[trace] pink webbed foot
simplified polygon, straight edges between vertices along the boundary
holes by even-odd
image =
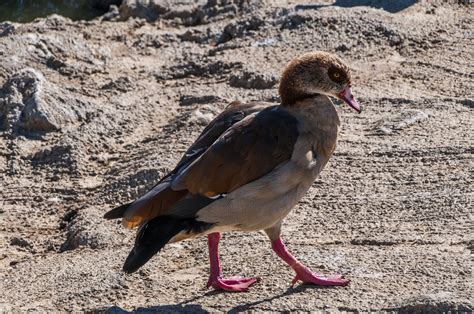
[[[251,278],[233,277],[226,279],[219,277],[215,278],[209,278],[207,285],[207,287],[212,287],[217,290],[220,290],[234,292],[242,292],[247,291],[250,286],[259,280],[256,278]]]
[[[322,286],[345,286],[349,284],[351,280],[344,279],[342,275],[336,275],[326,276],[314,273],[310,269],[299,263],[293,266],[294,271],[295,270],[296,274],[292,282],[293,287],[298,281],[302,281],[304,285],[305,284],[310,284]]]
[[[234,292],[240,292],[247,291],[250,286],[259,280],[256,278],[252,278],[232,277],[227,279],[221,278],[221,269],[219,260],[218,249],[218,244],[221,237],[219,233],[212,233],[208,235],[208,241],[210,261],[210,276],[206,287],[212,287],[217,290],[220,290]]]
[[[289,266],[293,268],[296,273],[296,275],[292,281],[292,286],[299,281],[303,281],[304,284],[310,284],[324,286],[344,286],[349,284],[350,280],[344,279],[342,275],[326,276],[314,273],[308,268],[302,264],[293,256],[289,253],[281,238],[278,238],[272,241],[272,247],[276,254],[286,262]]]

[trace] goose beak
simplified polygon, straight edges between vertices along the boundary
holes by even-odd
[[[344,89],[343,91],[338,94],[338,98],[340,99],[350,106],[359,113],[361,113],[363,109],[362,107],[357,101],[352,93],[352,91],[350,85],[347,85]]]

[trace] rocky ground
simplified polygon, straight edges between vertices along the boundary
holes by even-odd
[[[231,311],[372,311],[389,310],[414,312],[473,311],[472,243],[473,93],[474,14],[472,5],[437,5],[424,1],[329,1],[319,6],[281,0],[265,3],[242,1],[177,2],[164,8],[113,8],[104,17],[88,22],[75,22],[57,15],[25,24],[0,23],[0,312],[74,310],[121,312],[130,310],[174,312]],[[290,288],[292,271],[273,254],[266,238],[262,233],[224,235],[221,254],[225,275],[256,275],[262,279],[245,294],[221,293],[205,289],[208,264],[205,238],[169,245],[136,274],[126,276],[120,270],[134,239],[134,232],[122,229],[120,224],[100,218],[108,209],[139,196],[170,170],[206,124],[232,100],[278,100],[277,87],[280,70],[292,57],[311,50],[331,51],[342,57],[353,69],[354,91],[367,110],[360,116],[345,106],[338,107],[343,124],[338,147],[326,170],[287,219],[282,230],[289,247],[303,262],[323,273],[343,272],[352,282],[348,287],[328,288],[301,286]],[[147,11],[147,20],[132,17]]]

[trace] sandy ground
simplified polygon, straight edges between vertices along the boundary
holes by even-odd
[[[414,312],[473,311],[472,242],[473,98],[474,16],[472,6],[445,5],[437,6],[424,2],[400,7],[338,6],[309,6],[281,1],[231,15],[217,16],[189,27],[175,18],[148,24],[138,19],[124,22],[75,22],[56,16],[26,24],[0,24],[0,197],[0,312],[39,311],[158,311],[162,312],[241,311],[372,311],[389,310]],[[206,290],[208,264],[205,238],[169,245],[136,274],[124,275],[120,268],[133,243],[135,232],[122,229],[120,224],[100,218],[108,209],[139,196],[170,170],[209,120],[233,100],[278,100],[277,82],[282,66],[293,57],[309,50],[323,50],[337,53],[353,67],[354,91],[367,110],[360,116],[344,106],[337,107],[343,122],[338,147],[326,170],[284,222],[283,233],[288,246],[305,264],[322,273],[342,272],[352,281],[348,287],[326,288],[290,285],[292,271],[272,253],[267,237],[260,233],[225,233],[220,251],[225,275],[259,276],[262,280],[246,293],[223,293]]]

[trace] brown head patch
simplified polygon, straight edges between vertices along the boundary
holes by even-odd
[[[328,95],[334,95],[335,91],[341,88],[342,84],[351,84],[351,74],[349,68],[336,56],[326,52],[318,51],[314,51],[295,58],[289,62],[283,71],[280,82],[279,91],[283,105],[290,105],[305,98],[312,97],[316,94],[322,93]]]

